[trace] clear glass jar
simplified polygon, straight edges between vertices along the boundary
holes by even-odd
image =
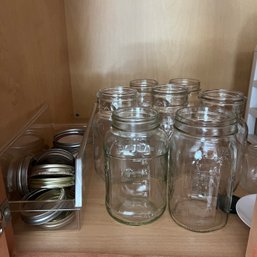
[[[245,98],[242,92],[223,89],[214,89],[210,90],[206,90],[201,92],[199,96],[200,101],[202,106],[207,106],[213,110],[216,110],[222,112],[233,112],[237,117],[237,121],[238,131],[236,136],[240,145],[238,147],[238,152],[237,169],[238,169],[235,186],[235,190],[240,181],[240,177],[244,171],[242,170],[243,160],[244,153],[246,149],[248,133],[248,128],[246,123],[243,118],[244,109],[245,105]]]
[[[215,110],[215,109],[221,112],[232,112],[236,114],[238,121],[238,132],[237,137],[239,141],[242,145],[245,145],[247,141],[248,131],[247,125],[243,118],[243,116],[245,105],[245,98],[243,93],[242,92],[223,89],[213,89],[209,90],[205,90],[200,93],[199,98],[202,106],[207,106]]]
[[[257,192],[257,145],[255,144],[248,144],[246,148],[245,155],[244,155],[242,167],[243,171],[240,181],[240,186],[241,186],[243,190],[250,194],[256,194]]]
[[[113,111],[120,108],[125,107],[131,107],[136,106],[137,91],[131,88],[127,87],[123,87],[119,86],[120,87],[108,88],[100,89],[97,93],[98,110],[97,111],[94,118],[92,128],[93,126],[93,138],[94,158],[94,162],[95,170],[98,175],[104,179],[104,149],[103,151],[104,139],[105,133],[110,129],[111,125],[111,116]]]
[[[175,119],[174,130],[173,136],[171,142],[169,189],[168,199],[170,215],[178,224],[192,231],[205,232],[215,230],[223,227],[226,223],[232,200],[234,177],[236,175],[237,143],[236,135],[237,131],[237,123],[236,116],[232,113],[220,113],[216,111],[212,111],[207,107],[187,107],[177,111]]]
[[[160,116],[161,127],[167,134],[169,139],[171,138],[173,131],[173,126],[175,114],[177,110],[183,107],[187,106],[188,100],[188,92],[186,88],[182,86],[178,86],[171,84],[167,84],[165,85],[160,85],[153,88],[153,108],[157,110],[159,112]]]
[[[162,215],[166,207],[167,165],[168,151],[169,147],[167,137],[164,131],[160,127],[159,117],[158,112],[151,108],[135,107],[137,108],[124,108],[114,111],[112,115],[112,127],[106,135],[105,140],[105,160],[106,206],[109,213],[113,218],[122,223],[132,225],[142,225],[153,221]]]
[[[180,86],[184,86],[187,88],[188,92],[188,107],[194,106],[198,106],[199,104],[199,94],[201,90],[200,85],[200,81],[196,79],[188,78],[172,78],[174,79],[170,79],[169,83],[172,84]]]
[[[129,82],[130,86],[130,87],[136,90],[137,90],[137,106],[142,107],[151,107],[152,105],[153,100],[152,99],[152,89],[153,87],[158,85],[158,83],[156,80],[152,79],[136,79]]]

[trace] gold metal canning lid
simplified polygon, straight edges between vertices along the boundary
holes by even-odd
[[[69,187],[75,185],[75,180],[74,176],[67,176],[67,177],[47,178],[30,178],[29,183],[29,187],[35,189],[46,188],[44,189],[62,188]]]
[[[42,228],[49,229],[58,229],[63,227],[69,224],[74,220],[75,216],[75,212],[73,211],[62,211],[57,217],[52,220],[41,225]]]
[[[36,163],[39,164],[59,164],[74,165],[74,156],[68,151],[64,149],[58,148],[52,148],[45,151],[36,157]]]
[[[41,225],[55,218],[59,215],[58,209],[60,209],[61,208],[63,203],[60,201],[65,199],[66,197],[65,191],[62,187],[61,189],[53,189],[49,190],[45,189],[36,190],[24,196],[23,200],[32,201],[38,201],[38,202],[46,200],[57,200],[57,202],[52,206],[50,210],[43,210],[23,211],[21,212],[21,216],[24,222],[28,224],[35,225]],[[22,207],[26,207],[26,202]],[[42,209],[43,207],[43,202],[42,204]]]
[[[75,170],[74,166],[62,164],[44,164],[40,165],[37,165],[32,168],[30,175],[30,177],[41,176],[63,176],[72,176],[75,174]]]
[[[72,153],[72,154],[77,153],[84,135],[85,131],[85,129],[80,128],[74,129],[68,129],[60,132],[55,135],[54,138],[53,143],[54,147],[56,147],[64,149]]]

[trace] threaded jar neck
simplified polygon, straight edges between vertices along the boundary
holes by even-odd
[[[237,133],[237,119],[234,113],[223,112],[213,111],[207,107],[188,107],[180,109],[176,112],[174,127],[180,131],[184,132],[184,133],[189,135],[199,137],[197,136],[212,137],[221,137],[226,136],[233,135]]]
[[[130,87],[138,91],[139,92],[143,93],[144,92],[152,92],[152,89],[153,87],[158,85],[158,82],[156,80],[152,79],[137,79],[130,81]]]
[[[178,86],[171,84],[167,84],[165,85],[160,85],[153,88],[153,105],[156,107],[169,107],[182,106],[186,106],[187,104],[188,96],[188,92],[186,88],[182,86]]]
[[[151,130],[156,128],[160,126],[159,116],[158,112],[153,109],[149,107],[135,107],[133,108],[122,108],[117,110],[112,113],[112,126],[118,130],[127,131],[139,132]]]
[[[189,93],[195,92],[199,92],[200,90],[200,81],[196,79],[188,78],[173,78],[175,79],[170,79],[169,83],[172,84],[179,86],[185,86]]]
[[[119,86],[119,87],[108,88],[100,89],[97,93],[99,108],[102,111],[109,111],[111,112],[119,108],[126,107],[131,107],[136,105],[137,93],[137,91],[133,89],[132,88]]]
[[[244,112],[245,98],[243,93],[238,91],[234,91],[223,89],[215,89],[211,90],[205,90],[200,93],[199,98],[202,104],[202,105],[215,107],[215,106],[221,111],[231,111],[239,115],[240,115]]]

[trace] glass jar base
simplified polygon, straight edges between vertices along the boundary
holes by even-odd
[[[177,203],[174,208],[169,207],[170,215],[175,222],[179,225],[189,230],[196,232],[207,232],[214,231],[220,229],[225,226],[227,222],[228,214],[219,209],[216,209],[215,212],[209,212],[206,206],[206,202],[197,200],[193,200],[185,200]],[[185,210],[189,210],[186,213]]]
[[[107,203],[106,204],[106,208],[110,216],[116,220],[117,221],[121,223],[133,226],[138,226],[148,224],[158,219],[164,212],[166,208],[166,206],[159,208],[158,208],[152,203],[148,201],[141,202],[130,201],[126,200],[114,209],[114,208],[109,207]]]

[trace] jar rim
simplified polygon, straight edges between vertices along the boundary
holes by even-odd
[[[132,87],[151,87],[156,86],[158,85],[158,81],[154,79],[136,79],[132,80],[129,83],[131,88]]]
[[[207,100],[219,103],[228,104],[242,103],[245,101],[245,97],[243,93],[239,91],[235,91],[224,89],[208,89],[210,90],[205,90],[200,93],[199,98],[205,100]]]
[[[224,112],[217,111],[205,106],[201,106],[199,107],[186,107],[179,109],[176,113],[175,119],[181,121],[179,122],[185,123],[198,124],[204,126],[221,126],[232,125],[237,123],[237,119],[235,114],[234,113]]]
[[[186,87],[189,92],[195,92],[200,91],[200,80],[192,78],[174,78],[169,80],[169,84],[173,84],[175,85],[182,86]]]
[[[159,113],[154,109],[150,107],[125,107],[116,110],[112,112],[112,126],[119,129],[124,130],[137,130],[139,131],[153,129],[159,126],[160,126]]]
[[[126,96],[126,97],[131,96],[132,96],[136,95],[137,91],[136,90],[129,87],[119,86],[115,87],[103,88],[98,91],[97,94],[98,97],[105,97],[103,96],[114,98]]]
[[[155,86],[153,89],[153,94],[183,94],[187,94],[188,92],[187,88],[186,87],[174,84],[160,84],[162,85]]]

